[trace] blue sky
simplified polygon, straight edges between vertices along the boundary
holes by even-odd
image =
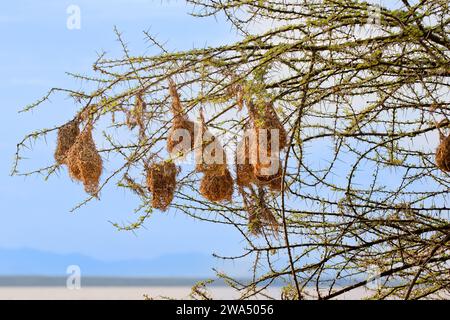
[[[70,100],[60,96],[53,98],[51,102],[29,114],[17,114],[21,108],[39,98],[53,86],[75,88],[81,85],[68,76],[64,72],[88,72],[99,51],[105,50],[112,56],[119,54],[119,47],[113,32],[114,24],[122,31],[133,52],[137,54],[150,53],[141,31],[148,29],[172,49],[184,49],[207,44],[215,45],[230,42],[237,36],[225,23],[210,19],[197,19],[188,15],[191,9],[182,1],[121,0],[71,1],[52,0],[38,1],[23,0],[14,2],[3,2],[0,6],[0,36],[2,43],[0,54],[0,83],[2,119],[0,130],[0,248],[29,248],[58,253],[79,253],[99,259],[113,260],[132,259],[150,259],[164,254],[181,253],[210,253],[215,252],[226,254],[239,253],[243,244],[233,229],[199,222],[173,211],[155,214],[143,229],[134,234],[130,232],[118,232],[108,221],[124,222],[133,220],[132,210],[135,200],[123,191],[112,188],[104,192],[100,202],[93,202],[75,213],[69,213],[70,209],[85,197],[80,185],[72,183],[64,172],[46,182],[39,176],[25,178],[9,176],[16,144],[25,134],[36,129],[61,123],[68,119],[75,110]],[[52,157],[51,148],[55,141],[36,145],[32,158],[26,162],[33,166],[50,162]],[[66,29],[67,7],[73,3],[81,8],[81,30],[70,30]]]

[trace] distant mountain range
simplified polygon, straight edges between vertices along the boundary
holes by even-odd
[[[196,253],[186,254],[170,254],[147,260],[138,260],[104,261],[79,254],[60,254],[52,253],[31,249],[0,249],[0,276],[36,275],[43,276],[65,276],[67,271],[68,266],[75,265],[80,267],[81,274],[86,276],[119,277],[202,277],[215,275],[212,268],[222,264],[209,255]],[[239,272],[233,272],[233,274],[239,274]]]
[[[170,254],[147,260],[134,259],[117,261],[105,261],[79,254],[60,254],[41,251],[33,249],[8,249],[0,248],[0,287],[19,286],[65,286],[68,274],[67,268],[74,265],[80,267],[82,286],[191,286],[200,280],[217,279],[212,268],[216,268],[240,279],[243,284],[248,280],[251,263],[242,262],[224,264],[210,255],[195,253]],[[285,285],[285,280],[279,279],[272,284],[279,285]],[[224,285],[224,281],[216,281],[214,285]],[[352,281],[340,281],[343,283],[352,283]]]

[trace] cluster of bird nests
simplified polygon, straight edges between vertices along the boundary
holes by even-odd
[[[283,177],[283,170],[279,153],[288,145],[287,134],[272,104],[268,102],[258,102],[256,106],[251,99],[244,101],[243,87],[239,85],[234,88],[232,93],[236,95],[239,109],[245,104],[248,108],[250,121],[245,129],[250,129],[250,137],[246,134],[236,149],[236,183],[241,188],[246,187],[253,192],[252,186],[256,186],[260,192],[266,187],[273,192],[282,191]],[[182,107],[175,83],[169,79],[169,91],[172,101],[171,109],[173,116],[172,124],[167,139],[167,149],[171,156],[182,157],[195,149],[196,171],[203,174],[199,190],[202,196],[213,202],[231,201],[234,188],[234,180],[229,171],[225,152],[218,139],[207,128],[202,112],[200,113],[201,125],[197,127],[188,117]],[[58,165],[66,165],[72,179],[82,182],[86,192],[94,196],[98,196],[100,179],[103,168],[103,163],[92,136],[92,124],[87,119],[77,118],[59,127],[54,157]],[[165,211],[173,200],[177,184],[178,169],[172,160],[146,165],[146,185],[152,196],[152,207]],[[249,229],[256,234],[260,233],[263,227],[267,225],[276,231],[279,225],[273,211],[265,204],[263,195],[254,195],[250,200],[244,197],[244,204],[249,220]],[[450,172],[450,136],[444,136],[441,132],[441,140],[435,154],[436,166],[444,172]],[[127,123],[129,127],[139,126],[144,131],[144,115],[146,105],[140,92],[136,97],[135,108],[127,116]],[[80,124],[86,120],[87,124],[80,131]],[[268,156],[261,158],[261,153]]]
[[[97,150],[92,135],[92,126],[88,125],[80,132],[78,121],[74,120],[60,127],[58,131],[57,145],[55,153],[55,159],[58,164],[63,165],[67,165],[70,177],[75,180],[82,182],[86,192],[94,196],[98,194],[99,183],[103,168],[103,164],[102,159]]]
[[[256,234],[260,234],[262,229],[266,226],[277,232],[279,224],[273,212],[265,203],[263,188],[268,187],[272,192],[281,191],[283,170],[280,158],[280,152],[287,146],[287,134],[273,107],[273,103],[263,103],[255,107],[252,101],[246,102],[249,110],[250,120],[248,127],[251,133],[249,138],[246,134],[243,140],[238,146],[236,154],[236,162],[237,184],[241,187],[247,187],[253,192],[252,185],[256,186],[261,193],[244,199],[245,209],[248,213],[250,231]],[[169,79],[169,90],[172,101],[172,108],[173,120],[167,139],[167,149],[171,156],[183,157],[194,149],[195,153],[196,171],[203,174],[200,183],[199,193],[209,201],[218,203],[226,201],[231,201],[234,189],[234,180],[229,170],[225,151],[218,138],[208,130],[202,109],[200,113],[200,125],[195,125],[187,116],[182,107],[175,83]],[[176,179],[177,169],[173,162],[168,161],[149,166],[147,176],[147,185],[153,196],[152,206],[165,211],[172,201],[176,186]],[[236,92],[240,102],[238,106],[242,109],[243,101],[243,94],[240,87]],[[270,157],[260,157],[265,152]]]
[[[159,163],[155,163],[147,167],[147,178],[146,180],[148,189],[152,194],[152,207],[160,210],[165,211],[173,200],[177,182],[176,179],[177,173],[178,173],[176,165],[171,161],[164,161]]]
[[[202,125],[197,128],[184,112],[175,83],[169,79],[169,91],[172,101],[171,110],[173,115],[172,124],[167,137],[167,150],[171,156],[172,160],[154,164],[147,167],[147,186],[152,195],[152,207],[165,211],[173,200],[177,183],[176,178],[178,170],[173,160],[185,156],[195,149],[196,171],[204,174],[200,183],[200,193],[207,199],[214,202],[231,201],[234,187],[234,181],[229,170],[228,171],[225,152],[218,139],[206,128],[203,113],[201,113]]]
[[[225,151],[218,138],[209,131],[204,119],[203,112],[200,112],[201,123],[198,127],[190,120],[182,106],[175,83],[169,79],[169,92],[172,100],[171,109],[173,115],[172,124],[167,137],[167,149],[172,159],[156,163],[146,164],[146,185],[152,196],[152,207],[164,211],[168,208],[173,200],[177,185],[178,168],[173,161],[174,157],[182,157],[195,149],[196,171],[203,174],[200,184],[199,193],[208,200],[217,203],[233,200],[234,180],[228,167]],[[245,101],[248,106],[250,118],[249,128],[256,139],[245,138],[238,146],[237,155],[244,158],[236,162],[237,184],[241,187],[266,187],[273,191],[280,191],[282,187],[282,177],[283,171],[280,158],[280,151],[287,146],[287,134],[271,103],[262,103],[256,107],[250,102]],[[92,136],[92,123],[87,119],[78,118],[59,128],[55,160],[60,165],[67,165],[70,175],[74,180],[81,181],[89,194],[97,196],[103,167],[102,161]],[[259,230],[263,225],[278,226],[276,218],[266,205],[250,201],[246,206],[249,216],[249,222],[254,230]],[[143,116],[146,106],[141,93],[137,93],[135,107],[127,116],[128,127],[144,127]],[[237,92],[240,109],[244,103],[242,88],[238,87]],[[268,154],[272,154],[268,161],[260,158],[261,150],[266,150]],[[261,140],[259,134],[263,130],[267,135],[267,139]],[[443,148],[441,153],[448,156],[449,150],[447,142],[447,149]],[[279,146],[273,157],[273,142]],[[88,123],[80,130],[81,122]],[[448,166],[448,160],[443,166]],[[276,136],[272,130],[276,130]]]

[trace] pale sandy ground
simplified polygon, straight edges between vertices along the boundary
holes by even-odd
[[[158,298],[158,296],[164,296],[176,299],[188,298],[190,291],[190,287],[95,287],[87,287],[76,290],[71,290],[59,287],[0,287],[0,300],[18,300],[22,299],[31,300],[95,300],[99,299],[106,300],[142,300],[146,294],[154,298]],[[235,299],[239,296],[232,290],[225,287],[212,287],[211,292],[214,299]],[[340,299],[362,299],[368,292],[364,289],[356,289],[340,297]],[[280,298],[279,289],[272,289],[267,293],[275,298]]]

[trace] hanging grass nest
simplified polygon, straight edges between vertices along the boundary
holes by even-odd
[[[195,141],[194,139],[195,125],[184,113],[181,105],[180,98],[173,80],[169,78],[169,90],[172,101],[172,111],[173,115],[172,126],[169,132],[167,140],[167,149],[170,154],[176,157],[183,157],[193,149]]]
[[[67,160],[66,160],[69,170],[70,176],[74,179],[80,181],[84,184],[85,191],[90,194],[96,196],[98,192],[99,184],[103,168],[102,163],[102,159],[97,150],[92,135],[92,128],[89,124],[81,133],[67,154]]]
[[[200,118],[201,124],[195,138],[195,151],[196,171],[198,172],[209,173],[213,175],[220,176],[224,175],[228,169],[225,151],[217,137],[214,136],[207,128],[202,109],[200,112]]]
[[[279,224],[273,212],[267,205],[265,199],[265,191],[261,188],[258,189],[258,194],[252,190],[252,194],[250,198],[245,194],[243,194],[243,199],[244,207],[248,214],[248,226],[249,230],[252,234],[259,235],[263,233],[264,227],[268,227],[272,232],[277,233],[279,229]]]
[[[255,211],[256,216],[262,221],[263,225],[265,225],[269,227],[269,228],[272,232],[277,233],[279,229],[279,224],[273,212],[270,208],[266,207],[256,207],[254,213]]]
[[[282,187],[282,178],[283,170],[281,162],[279,158],[275,158],[266,164],[259,161],[253,164],[249,155],[249,140],[246,136],[238,145],[236,156],[236,163],[237,185],[243,187],[249,187],[253,184],[259,186],[268,186],[271,191],[276,192],[281,191]],[[275,173],[265,170],[269,169],[272,164],[272,161],[277,162],[273,165],[279,166]],[[266,173],[270,172],[270,174]]]
[[[172,126],[169,132],[167,140],[167,149],[170,154],[179,157],[184,157],[188,153],[194,148],[194,138],[195,124],[191,121],[184,117],[179,116],[175,116],[172,121]],[[191,141],[184,140],[186,139]]]
[[[144,116],[146,108],[146,104],[143,97],[143,92],[139,92],[136,96],[134,106],[132,110],[127,112],[126,123],[129,129],[134,129],[137,125],[139,129],[139,134],[141,138],[145,135],[145,131]]]
[[[271,209],[266,207],[254,206],[248,210],[248,227],[250,232],[255,235],[259,235],[263,233],[263,230],[265,226],[269,228],[272,232],[277,233],[279,229],[279,224],[274,215]]]
[[[284,149],[287,145],[287,135],[286,131],[283,126],[274,109],[273,104],[268,102],[263,103],[259,106],[255,106],[252,101],[249,101],[247,105],[248,105],[249,113],[253,126],[254,134],[256,138],[256,142],[258,143],[258,148],[263,147],[267,148],[268,153],[270,153],[272,147],[272,143],[278,142],[278,150]],[[272,135],[272,130],[277,130],[278,134],[278,141],[271,141],[276,137]],[[260,141],[260,133],[262,134],[267,133],[267,141]],[[263,144],[260,147],[259,144]]]
[[[66,160],[68,152],[73,145],[76,141],[80,133],[79,126],[77,121],[73,120],[59,128],[57,136],[57,144],[54,156],[57,164],[60,165],[66,164]]]
[[[249,154],[250,162],[253,167],[253,174],[257,185],[268,185],[272,191],[277,191],[281,190],[281,179],[283,170],[281,165],[280,156],[280,151],[287,146],[287,134],[276,114],[271,103],[264,103],[262,108],[256,108],[251,100],[248,104],[250,118],[252,125],[251,133],[249,138],[250,144]],[[272,140],[277,137],[273,135],[272,130],[277,130],[278,136],[277,141]],[[275,145],[276,150],[274,150],[272,144]],[[276,145],[278,142],[278,149]]]
[[[159,210],[166,211],[168,207],[171,203],[174,197],[176,186],[176,178],[178,171],[176,165],[171,161],[164,161],[159,163],[155,163],[147,167],[147,185],[148,189],[152,194],[152,207]]]
[[[255,178],[256,183],[260,185],[268,185],[272,191],[281,190],[281,182],[282,178],[283,170],[280,158],[276,157],[270,158],[268,162],[264,162],[258,161],[253,165],[253,174]]]
[[[435,160],[436,158],[436,164],[439,169],[445,172],[450,172],[450,136],[445,137],[445,136],[441,134],[441,140],[439,145],[436,151]]]
[[[253,166],[250,161],[249,150],[249,141],[248,137],[244,137],[241,142],[237,145],[236,158],[236,171],[237,179],[236,181],[238,186],[245,187],[250,187],[252,183],[257,183],[256,178],[254,174],[254,170]]]
[[[201,181],[200,189],[200,193],[209,201],[216,202],[231,201],[233,193],[234,186],[234,182],[232,176],[227,168],[223,174],[215,174],[210,172],[206,172],[203,177]]]

